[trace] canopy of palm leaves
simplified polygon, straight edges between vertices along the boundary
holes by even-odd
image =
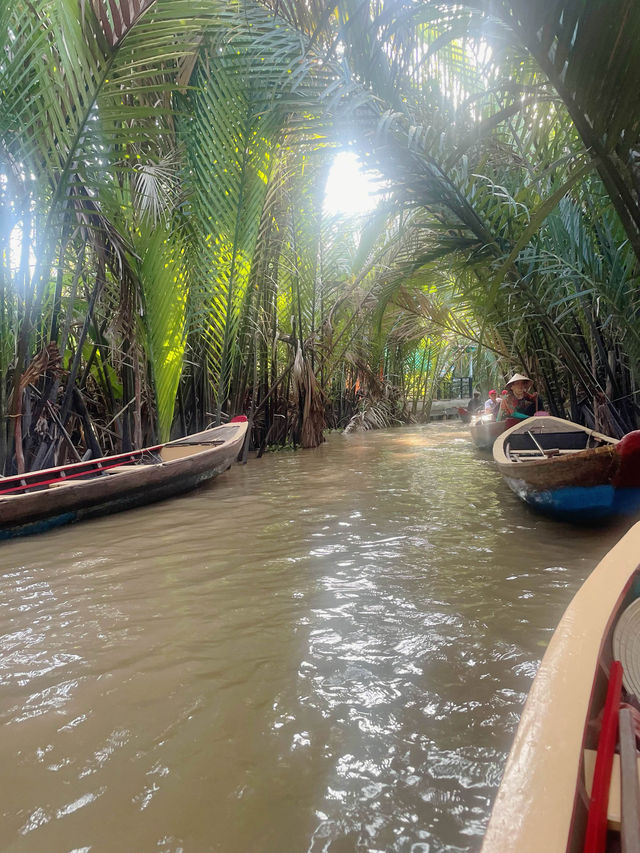
[[[408,2],[258,2],[254,0],[42,0],[16,3],[0,8],[0,469],[41,467],[72,452],[106,452],[194,430],[242,411],[251,416],[254,444],[317,444],[325,425],[343,426],[356,411],[378,425],[404,419],[431,397],[436,379],[474,355],[475,369],[493,386],[515,365],[535,376],[552,412],[575,411],[577,396],[606,395],[618,433],[636,425],[640,360],[638,278],[640,247],[638,101],[640,9],[628,0],[616,2]],[[385,183],[376,214],[355,220],[330,218],[323,210],[323,187],[335,150],[350,144]]]

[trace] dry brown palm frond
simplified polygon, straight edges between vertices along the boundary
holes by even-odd
[[[309,362],[303,355],[299,342],[298,344],[291,375],[294,389],[297,390],[300,416],[300,443],[303,448],[312,448],[317,447],[324,441],[323,432],[326,426],[325,412],[326,396],[318,384]]]
[[[389,399],[382,399],[366,406],[352,417],[344,430],[344,434],[360,431],[365,431],[373,429],[385,429],[397,424],[403,423],[403,420],[395,414],[393,401]]]

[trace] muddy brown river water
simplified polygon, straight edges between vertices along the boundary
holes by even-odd
[[[104,851],[308,853],[477,851],[525,697],[552,631],[573,593],[625,528],[576,529],[535,516],[505,488],[489,457],[478,454],[458,422],[347,436],[333,435],[319,451],[274,453],[226,473],[209,487],[158,505],[0,545],[0,850],[21,853],[100,853]]]

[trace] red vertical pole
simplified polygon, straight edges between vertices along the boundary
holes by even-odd
[[[614,661],[611,667],[601,729],[599,739],[590,800],[584,849],[584,853],[601,853],[605,850],[609,788],[618,728],[618,713],[620,702],[622,679],[622,664],[618,661]]]

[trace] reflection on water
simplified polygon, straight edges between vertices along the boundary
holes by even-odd
[[[0,611],[1,849],[21,851],[260,851],[264,853],[477,850],[525,696],[551,633],[569,599],[622,530],[578,530],[534,516],[503,485],[489,458],[477,454],[459,424],[436,424],[382,433],[332,437],[319,451],[275,454],[230,472],[209,487],[173,501],[1,546]]]

